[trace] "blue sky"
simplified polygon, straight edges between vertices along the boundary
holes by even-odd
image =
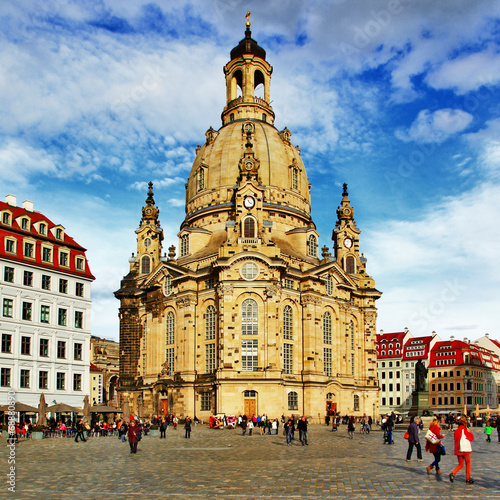
[[[222,70],[230,51],[243,36],[246,10],[251,10],[252,36],[266,49],[268,61],[274,68],[270,92],[278,129],[290,128],[293,142],[300,145],[312,189],[312,211],[320,236],[320,246],[332,247],[331,237],[343,184],[347,181],[358,227],[362,230],[360,248],[368,260],[367,268],[380,291],[378,328],[388,332],[408,328],[417,336],[436,331],[440,337],[477,338],[487,332],[499,339],[496,294],[500,284],[500,105],[500,3],[495,1],[459,0],[452,2],[393,0],[170,1],[110,0],[4,0],[0,6],[0,180],[2,194],[16,194],[19,206],[26,198],[89,250],[87,254],[94,274],[92,331],[95,335],[118,339],[118,301],[112,296],[127,271],[148,183],[152,179],[167,249],[173,243],[184,216],[184,188],[198,144],[203,143],[205,129],[219,127],[226,94]]]

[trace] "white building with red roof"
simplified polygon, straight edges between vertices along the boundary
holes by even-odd
[[[0,319],[0,404],[6,404],[8,391],[14,391],[16,400],[36,407],[42,391],[49,405],[55,401],[82,407],[84,395],[89,394],[91,295],[91,284],[94,278],[89,268],[84,248],[67,235],[63,226],[54,223],[42,214],[33,210],[33,202],[24,201],[21,207],[16,206],[16,196],[6,195],[6,202],[0,202],[0,301],[2,308]]]
[[[430,352],[435,343],[440,340],[435,331],[429,336],[417,337],[409,338],[403,348],[402,365],[402,409],[409,410],[412,403],[412,393],[415,389],[415,366],[420,358],[426,369],[429,365],[429,360]]]
[[[382,331],[377,336],[377,369],[379,384],[379,405],[381,414],[391,411],[402,405],[403,401],[403,388],[402,368],[403,348],[408,339],[414,337],[406,327],[403,332],[385,333]]]

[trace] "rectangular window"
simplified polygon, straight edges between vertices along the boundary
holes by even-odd
[[[10,225],[10,214],[7,212],[3,212],[2,216],[2,220],[3,224],[8,225]]]
[[[68,292],[68,280],[64,279],[60,279],[59,282],[59,293],[62,293],[67,294]]]
[[[242,368],[241,366],[242,371],[257,371],[258,365],[258,340],[242,340],[242,351],[241,358]]]
[[[56,372],[56,389],[59,390],[65,390],[65,373]]]
[[[49,353],[49,339],[45,339],[43,338],[41,339],[40,340],[40,344],[39,355],[42,357],[48,357]]]
[[[393,383],[389,384],[389,391],[392,392],[393,390],[393,384],[391,384]]]
[[[386,384],[382,384],[381,387],[381,391],[384,392],[386,391]]]
[[[456,384],[456,390],[459,390],[457,391],[461,390],[461,384],[462,383],[458,382]]]
[[[74,360],[82,360],[82,344],[80,343],[75,343],[74,346]]]
[[[59,254],[59,265],[61,266],[68,267],[68,254],[60,251]]]
[[[206,372],[207,374],[211,374],[215,372],[215,366],[216,356],[215,343],[209,343],[211,344],[206,344]]]
[[[461,398],[459,395],[457,398],[457,403],[455,404],[460,405],[461,403]]]
[[[31,243],[25,243],[24,246],[24,255],[25,257],[34,258],[34,245]]]
[[[48,387],[48,372],[46,371],[39,371],[39,389],[47,389]]]
[[[84,270],[84,259],[79,257],[77,257],[76,260],[76,269],[82,271]]]
[[[60,308],[58,311],[58,325],[61,326],[67,326],[67,309]]]
[[[46,247],[42,247],[42,260],[46,262],[52,262],[52,249]]]
[[[213,289],[215,285],[215,283],[214,279],[207,279],[209,280],[205,280],[205,289]],[[204,393],[205,394],[204,392],[202,395],[202,397]]]
[[[351,355],[351,374],[354,378],[355,374],[355,355],[353,352]]]
[[[83,312],[79,311],[75,311],[75,328],[83,328]]]
[[[3,316],[6,317],[12,317],[13,313],[13,300],[11,299],[3,299]]]
[[[22,319],[27,321],[31,321],[32,319],[32,303],[27,302],[23,302],[22,309]]]
[[[175,348],[171,347],[166,349],[166,361],[167,375],[173,375],[173,374],[175,370]]]
[[[58,341],[57,344],[57,358],[66,358],[66,342],[64,341]]]
[[[293,344],[288,343],[284,343],[283,346],[283,369],[285,374],[292,374],[293,370]]]
[[[331,377],[332,375],[332,348],[328,347],[329,348],[324,348],[324,373],[326,376]]]
[[[42,305],[41,308],[40,317],[40,321],[43,323],[49,323],[50,317],[50,306],[48,306]]]
[[[21,355],[25,355],[29,356],[31,353],[31,337],[23,336],[21,338]]]
[[[144,353],[142,356],[142,371],[143,375],[146,375],[147,371],[147,354]]]
[[[386,406],[386,398],[382,398],[382,406]]]
[[[80,374],[74,374],[73,377],[73,390],[76,391],[81,391],[82,389],[82,375]]]
[[[41,286],[43,290],[49,290],[50,292],[51,286],[51,277],[47,275],[42,275],[42,277]]]
[[[20,387],[23,388],[29,388],[30,386],[30,372],[29,370],[21,369],[20,374]]]
[[[11,369],[9,368],[1,368],[0,371],[0,386],[5,387],[10,387],[11,373]]]
[[[284,281],[284,287],[289,289],[293,289],[294,287],[294,281],[288,278],[285,278]]]
[[[75,286],[75,294],[76,296],[83,297],[84,295],[84,284],[82,283],[77,282]]]
[[[211,407],[211,395],[209,392],[205,392],[201,394],[201,411],[210,411]]]
[[[10,334],[2,334],[1,341],[1,352],[4,353],[11,353],[12,351],[12,335]]]
[[[4,268],[4,281],[7,282],[13,283],[14,281],[14,268],[5,266],[7,267]]]

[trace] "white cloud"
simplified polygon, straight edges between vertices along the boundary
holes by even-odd
[[[495,318],[489,313],[495,309],[495,292],[500,285],[500,263],[496,255],[500,244],[500,234],[492,222],[500,219],[500,186],[484,184],[471,191],[456,197],[451,197],[434,206],[428,207],[417,221],[384,221],[379,223],[375,229],[364,231],[363,247],[368,258],[368,272],[375,277],[377,286],[384,294],[378,304],[379,312],[378,327],[388,331],[399,331],[406,326],[416,335],[428,334],[434,330],[446,337],[453,334],[453,330],[474,323],[481,325],[470,329],[469,335],[477,337],[489,330],[493,332],[498,330]]]
[[[484,128],[475,133],[466,134],[465,137],[471,145],[475,148],[478,153],[479,158],[478,165],[487,178],[494,180],[498,180],[500,175],[500,117],[486,122]]]
[[[472,90],[476,90],[482,86],[488,86],[497,85],[500,81],[500,54],[491,48],[482,52],[468,54],[451,60],[445,61],[427,75],[426,82],[431,86],[437,89],[453,89],[459,94],[464,94]]]
[[[456,109],[441,109],[436,111],[424,110],[420,111],[416,119],[407,131],[400,130],[396,131],[396,137],[403,141],[408,142],[412,141],[426,143],[442,143],[450,137],[466,129],[473,119],[472,115],[464,111]]]

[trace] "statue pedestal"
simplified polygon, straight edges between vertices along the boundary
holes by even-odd
[[[424,415],[431,410],[429,402],[429,391],[412,391],[412,404],[409,411],[409,416],[416,416],[416,415],[420,416]]]

